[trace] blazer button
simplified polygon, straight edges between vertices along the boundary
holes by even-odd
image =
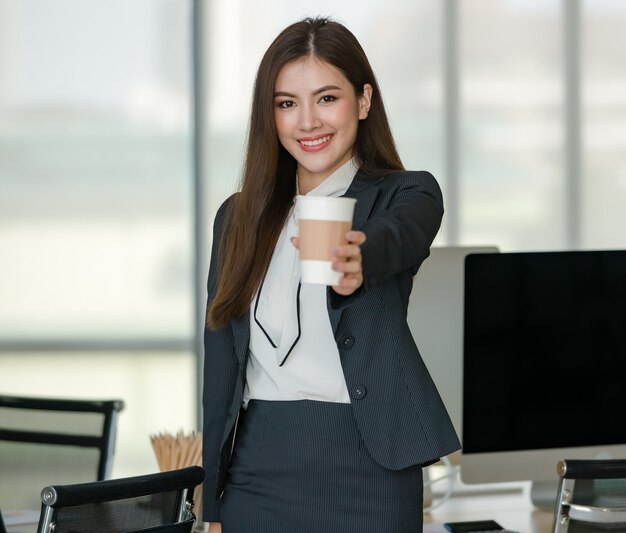
[[[366,396],[367,392],[367,390],[365,386],[361,385],[354,385],[350,390],[350,395],[353,399],[357,400],[361,400],[362,399]]]
[[[350,349],[354,346],[355,342],[355,341],[354,337],[350,335],[345,335],[347,336],[342,337],[339,342],[340,348],[346,349]]]

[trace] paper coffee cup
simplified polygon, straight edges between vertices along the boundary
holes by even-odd
[[[332,269],[332,251],[336,246],[347,243],[346,233],[351,230],[355,203],[357,199],[340,197],[306,196],[299,195],[296,199],[296,206],[300,241],[299,249],[302,283],[312,283],[330,285],[337,285],[343,274]]]

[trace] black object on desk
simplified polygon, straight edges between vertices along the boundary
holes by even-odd
[[[505,531],[503,527],[495,521],[491,520],[485,520],[481,521],[473,521],[457,522],[443,523],[444,527],[451,533],[476,533],[499,532]]]

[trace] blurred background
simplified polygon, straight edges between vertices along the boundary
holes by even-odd
[[[113,476],[137,474],[157,470],[148,435],[153,432],[195,429],[198,420],[201,360],[200,339],[212,221],[218,205],[238,187],[254,75],[263,52],[281,29],[306,15],[327,15],[347,25],[361,42],[377,74],[401,156],[407,168],[431,170],[443,188],[447,214],[435,245],[496,245],[503,251],[626,248],[626,3],[621,0],[384,0],[318,0],[314,10],[287,0],[107,0],[0,0],[0,394],[123,399]]]

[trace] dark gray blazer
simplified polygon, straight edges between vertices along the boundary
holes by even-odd
[[[365,232],[367,239],[362,248],[364,284],[351,296],[343,297],[328,289],[327,308],[338,348],[356,422],[366,447],[373,459],[387,469],[398,470],[413,465],[430,463],[460,448],[460,444],[444,406],[418,351],[406,321],[407,309],[413,278],[422,262],[429,254],[430,246],[440,226],[443,210],[441,191],[434,177],[428,172],[396,171],[382,177],[372,177],[359,170],[345,195],[357,199],[352,228]],[[203,507],[204,521],[219,521],[219,498],[223,489],[244,388],[249,340],[249,313],[217,331],[206,329],[204,338],[205,350],[203,407],[203,461],[206,472]],[[212,301],[216,288],[216,260],[224,216],[228,207],[228,199],[219,209],[215,220],[212,252],[208,283],[208,301]]]

